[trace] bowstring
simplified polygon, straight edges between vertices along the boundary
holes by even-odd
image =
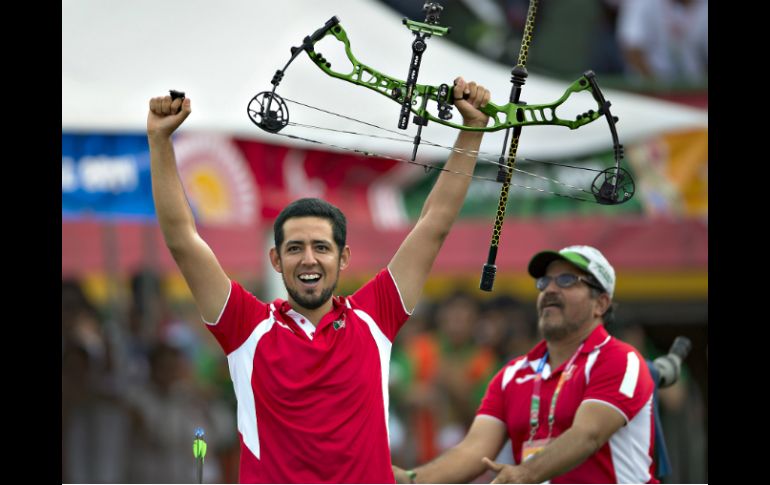
[[[356,153],[365,156],[392,160],[406,163],[421,166],[429,170],[434,169],[440,171],[482,180],[499,183],[497,179],[463,172],[454,171],[441,167],[401,158],[388,155],[384,155],[364,150],[341,146],[296,135],[277,132],[276,135],[333,148],[340,150]],[[509,184],[524,189],[526,189],[585,202],[595,202],[592,200],[558,193],[535,187],[514,183]],[[537,177],[541,177],[535,174],[529,174]],[[527,174],[528,172],[517,170]],[[578,188],[578,190],[585,191]]]
[[[386,140],[413,143],[412,136],[401,131],[397,131],[328,110],[303,103],[298,101],[283,97],[284,100],[301,106],[381,130],[398,136],[400,138],[387,137],[376,135],[311,125],[307,125],[291,122],[288,123],[292,125],[353,135],[364,136]],[[456,153],[462,154],[477,155],[479,159],[498,166],[506,167],[508,166],[488,157],[495,156],[495,154],[478,150],[469,150],[450,147],[433,142],[423,138],[420,143],[447,150]],[[539,160],[530,158],[520,157],[516,157],[516,162],[527,162],[538,163],[594,172],[598,173],[602,170],[565,164],[556,162]],[[550,179],[551,181],[559,183],[559,181]],[[480,157],[484,155],[487,157]]]
[[[380,130],[396,135],[399,138],[357,132],[292,122],[286,123],[292,126],[380,139],[391,141],[412,143],[412,137],[407,134],[311,105],[283,97],[285,101]],[[500,182],[495,178],[488,177],[449,170],[435,165],[418,162],[408,159],[379,154],[364,150],[341,146],[300,136],[278,132],[274,134],[297,140],[359,154],[365,156],[392,160],[424,167],[428,172],[432,169],[492,182]],[[490,156],[494,154],[477,150],[469,150],[446,146],[424,139],[423,144],[461,154],[477,155],[479,161],[508,169],[508,166],[494,159],[485,157],[480,155]],[[592,195],[589,191],[579,187],[515,167],[512,171],[517,172],[587,194]],[[585,202],[596,202],[592,199],[586,199],[512,182],[511,185],[525,189]],[[600,170],[526,158],[516,157],[517,161],[540,163],[596,172],[600,172]]]

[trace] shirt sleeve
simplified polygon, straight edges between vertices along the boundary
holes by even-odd
[[[269,317],[269,306],[259,300],[235,281],[231,281],[231,288],[229,296],[221,315],[215,323],[206,323],[207,327],[214,336],[227,356],[242,345],[252,333],[258,324]]]
[[[399,291],[388,268],[384,268],[371,280],[363,286],[350,297],[351,302],[354,308],[358,308],[364,311],[372,317],[378,326],[392,343],[397,333],[409,317],[410,313],[406,311]]]
[[[600,354],[590,372],[583,401],[601,401],[614,407],[622,413],[627,422],[634,418],[650,399],[654,390],[654,384],[646,360],[634,349],[629,345],[623,345]]]
[[[493,377],[488,386],[485,394],[477,411],[476,415],[488,415],[499,419],[505,422],[505,410],[502,384],[504,369],[509,366],[505,366]]]

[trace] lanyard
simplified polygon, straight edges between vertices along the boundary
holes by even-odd
[[[530,433],[529,442],[533,440],[539,425],[540,394],[542,381],[542,372],[549,355],[548,351],[546,351],[538,366],[533,386],[533,392],[531,400],[530,413]],[[548,418],[549,429],[547,438],[551,438],[553,424],[555,420],[555,409],[558,397],[565,381],[571,377],[573,370],[573,364],[583,347],[584,343],[583,341],[568,362],[564,370],[561,374],[552,398]]]

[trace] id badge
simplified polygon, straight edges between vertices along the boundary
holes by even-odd
[[[529,441],[524,443],[522,450],[522,463],[526,461],[544,449],[550,441],[550,439],[540,439]]]

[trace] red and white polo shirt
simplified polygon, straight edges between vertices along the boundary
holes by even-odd
[[[576,367],[571,378],[565,381],[557,401],[552,438],[556,438],[571,426],[579,405],[586,401],[599,402],[615,409],[625,417],[626,425],[616,432],[605,445],[581,464],[565,474],[551,479],[550,483],[658,483],[654,477],[653,450],[654,431],[653,400],[654,384],[644,359],[633,347],[609,335],[602,324],[589,335],[575,362]],[[530,427],[529,423],[530,405],[537,368],[547,349],[545,341],[541,342],[526,355],[514,359],[493,378],[477,413],[499,419],[505,423],[512,443],[513,457],[516,463],[521,463],[522,445],[529,439]],[[548,434],[548,415],[552,397],[566,362],[553,372],[547,362],[543,368],[538,430],[534,439],[545,439]]]
[[[228,300],[218,321],[208,327],[226,353],[238,405],[237,419],[241,445],[240,482],[363,483],[395,483],[391,467],[387,425],[388,411],[388,373],[392,341],[409,316],[390,272],[385,268],[351,297],[334,297],[332,310],[314,327],[282,299],[266,305],[233,281]]]

